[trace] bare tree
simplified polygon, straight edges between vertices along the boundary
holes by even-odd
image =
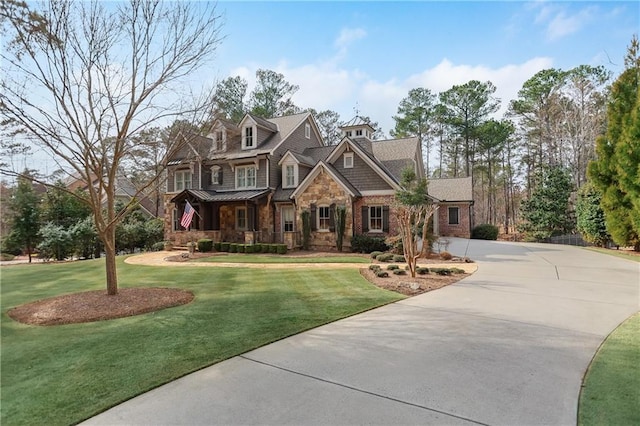
[[[56,37],[32,37],[19,20],[7,19],[8,27],[17,42],[1,53],[4,67],[0,91],[0,111],[5,122],[24,132],[28,142],[52,156],[62,168],[87,183],[87,194],[84,200],[92,209],[97,230],[105,249],[107,294],[117,294],[118,286],[116,266],[115,227],[130,208],[116,212],[115,197],[118,171],[122,161],[135,155],[133,142],[137,134],[161,121],[183,118],[194,120],[202,111],[210,112],[211,93],[202,93],[200,99],[185,95],[188,91],[187,81],[201,68],[210,63],[220,42],[220,18],[213,4],[201,2],[171,2],[131,0],[117,3],[58,1],[45,3],[37,13],[47,21],[43,31]],[[147,188],[157,183],[160,173],[156,173],[147,183]],[[184,105],[183,99],[189,99],[190,106]]]

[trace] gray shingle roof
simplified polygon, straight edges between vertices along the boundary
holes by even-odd
[[[371,144],[375,157],[384,162],[394,160],[415,159],[417,153],[419,141],[415,136],[410,138],[407,138],[375,141]]]
[[[440,201],[452,202],[455,201],[473,201],[472,178],[470,177],[466,177],[464,178],[456,178],[430,179],[428,182],[428,194]]]
[[[272,200],[276,202],[291,201],[290,196],[291,198],[291,196],[295,190],[295,188],[291,188],[285,189],[281,187],[278,187],[275,192]]]

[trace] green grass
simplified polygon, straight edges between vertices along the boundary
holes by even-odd
[[[594,358],[586,375],[580,398],[578,417],[578,425],[586,426],[593,425],[640,425],[640,312],[631,317],[615,330],[605,341]]]
[[[24,325],[10,319],[6,312],[12,307],[35,300],[73,292],[103,289],[104,263],[100,260],[63,264],[11,266],[2,268],[1,381],[1,425],[28,425],[33,424],[64,425],[79,422],[116,404],[188,373],[260,346],[320,325],[397,300],[404,296],[382,290],[365,281],[356,269],[318,270],[239,268],[173,268],[127,265],[122,258],[118,260],[120,287],[170,286],[192,290],[196,299],[190,304],[139,316],[92,323],[48,327]]]
[[[640,262],[640,255],[636,255],[624,252],[624,251],[608,249],[595,247],[589,247],[586,249],[610,255],[637,262]]]
[[[191,262],[235,263],[254,263],[277,264],[293,264],[311,263],[315,264],[322,263],[351,263],[366,264],[371,263],[371,259],[360,256],[343,256],[337,255],[333,256],[303,257],[297,257],[278,255],[256,254],[218,254],[205,258],[195,259]]]

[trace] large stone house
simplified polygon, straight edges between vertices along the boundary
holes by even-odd
[[[336,206],[344,206],[348,214],[344,239],[346,251],[353,235],[362,234],[385,237],[397,235],[397,225],[393,208],[394,194],[398,190],[402,169],[411,166],[420,177],[424,176],[421,146],[417,138],[370,140],[374,130],[358,116],[342,127],[342,140],[336,146],[325,146],[313,116],[307,112],[294,115],[265,119],[247,113],[238,125],[223,119],[217,119],[208,135],[190,137],[184,147],[168,163],[167,191],[165,195],[165,238],[179,245],[205,237],[218,241],[241,242],[272,242],[285,243],[291,248],[301,246],[302,212],[306,210],[310,212],[311,232],[310,247],[319,250],[335,250],[334,213]],[[197,212],[188,230],[179,224],[187,201]],[[462,219],[469,211],[461,209],[458,219],[464,227],[471,219]]]

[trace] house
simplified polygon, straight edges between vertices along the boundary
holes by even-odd
[[[466,238],[470,238],[471,232],[474,225],[473,217],[473,200],[472,177],[465,177],[463,178],[453,178],[429,179],[428,192],[437,204],[437,209],[434,215],[434,222],[433,227],[435,235],[444,236],[450,236]]]
[[[344,239],[347,251],[352,236],[361,234],[384,237],[397,235],[397,224],[393,209],[395,194],[398,190],[402,169],[412,167],[420,177],[424,176],[421,146],[417,138],[409,138],[372,141],[373,128],[358,116],[341,127],[342,139],[336,146],[325,146],[314,118],[308,112],[294,115],[265,119],[247,113],[237,125],[225,119],[217,119],[206,136],[190,135],[182,148],[168,163],[167,192],[165,198],[165,238],[179,245],[205,237],[218,241],[253,243],[258,242],[286,243],[289,248],[301,246],[302,212],[309,211],[311,230],[310,246],[314,250],[335,250],[334,213],[337,206],[346,207],[347,221]],[[188,230],[179,224],[187,201],[197,211]]]

